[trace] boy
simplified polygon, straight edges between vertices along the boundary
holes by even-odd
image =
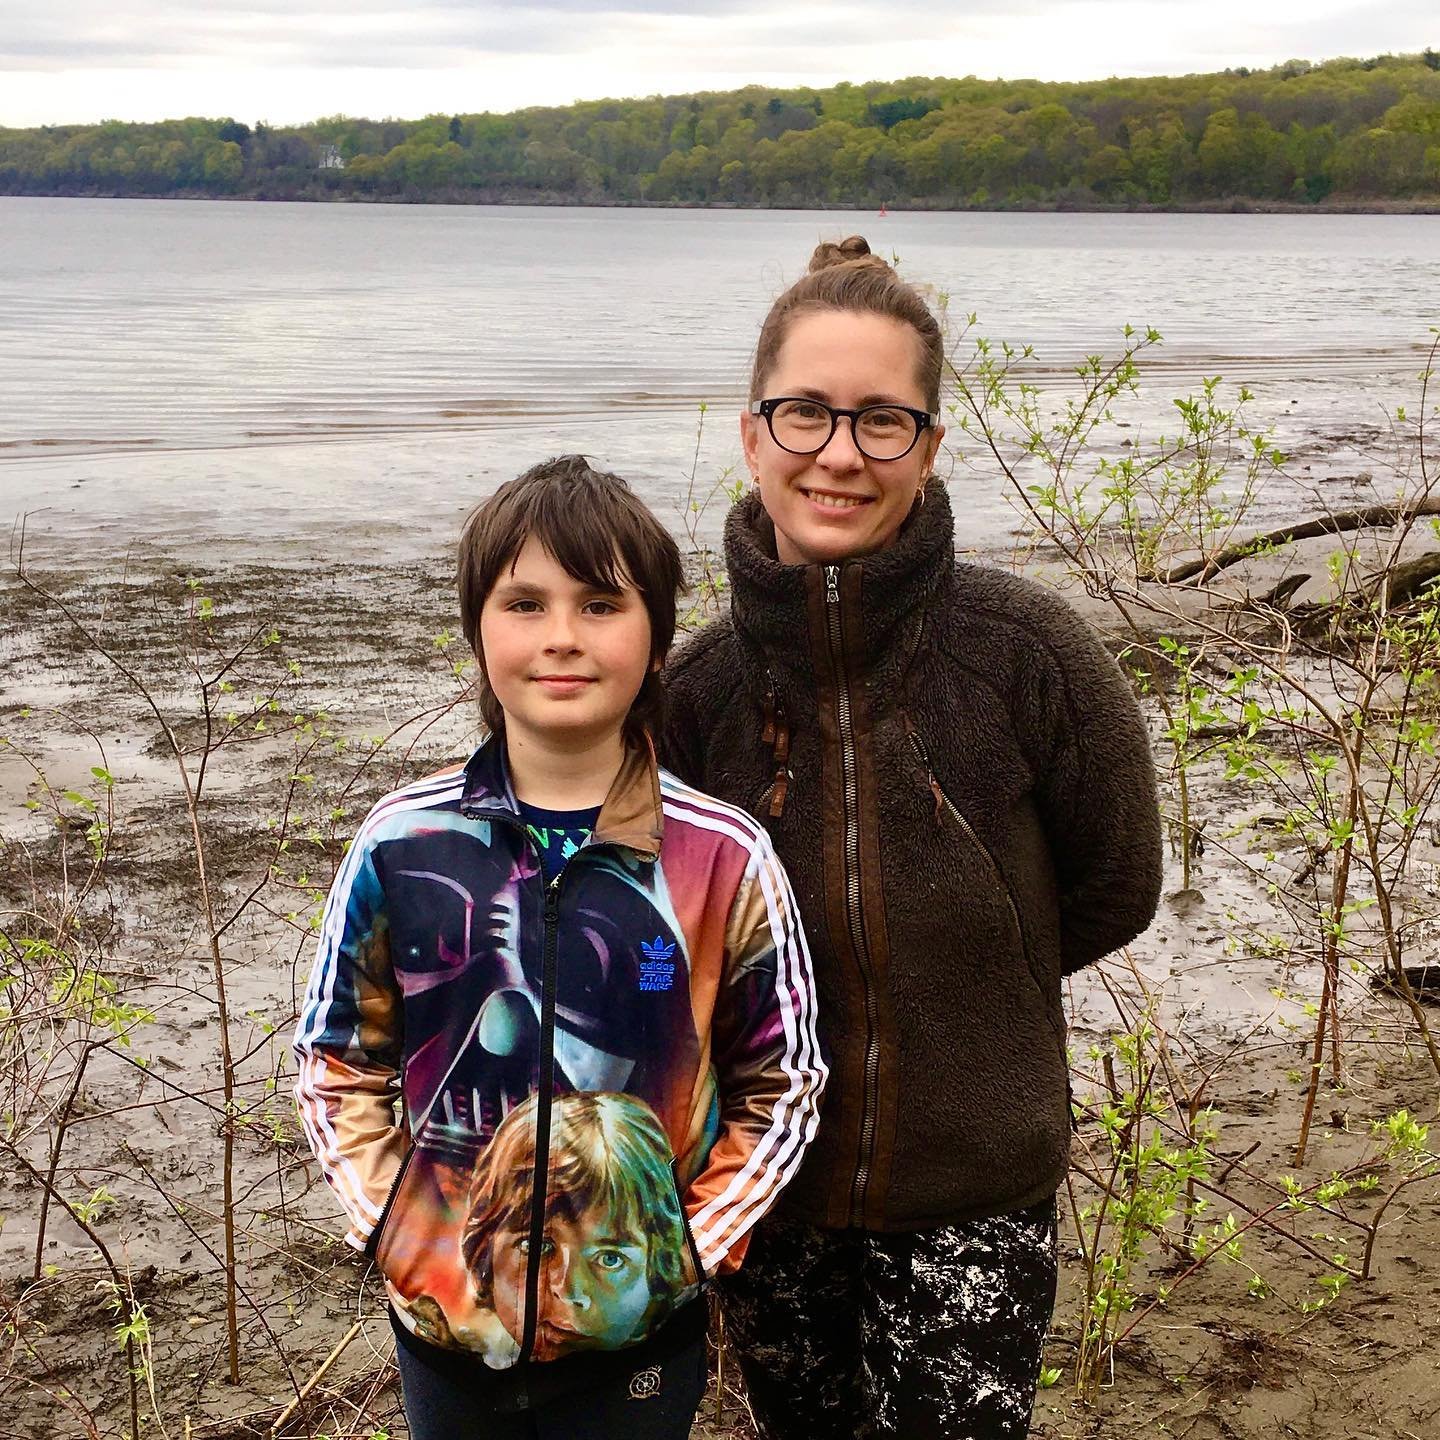
[[[406,1410],[414,1440],[687,1436],[705,1381],[703,1283],[739,1266],[752,1228],[794,1172],[814,1129],[825,1072],[815,1036],[813,982],[793,896],[763,832],[745,813],[711,800],[657,768],[648,733],[660,710],[659,668],[672,639],[683,568],[674,542],[622,481],[571,455],[532,468],[475,510],[460,541],[460,599],[464,632],[477,657],[482,713],[491,734],[467,762],[386,796],[363,823],[334,882],[296,1038],[299,1107],[310,1143],[352,1223],[347,1239],[377,1263],[392,1302]]]

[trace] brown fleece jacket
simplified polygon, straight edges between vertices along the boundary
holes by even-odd
[[[819,1132],[779,1211],[824,1226],[908,1231],[1021,1208],[1051,1195],[1065,1176],[1070,1128],[1061,977],[1123,945],[1149,925],[1159,896],[1162,839],[1149,745],[1132,691],[1099,640],[1062,600],[1036,583],[953,559],[953,520],[945,488],[935,481],[891,549],[833,566],[784,566],[776,559],[773,527],[754,494],[733,508],[725,534],[733,613],[694,636],[670,662],[663,760],[685,780],[751,811],[765,824],[790,875],[809,939],[820,998],[820,1032],[832,1069]]]

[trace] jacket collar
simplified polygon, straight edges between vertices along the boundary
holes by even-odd
[[[847,670],[881,698],[893,693],[917,650],[925,612],[954,578],[954,520],[944,483],[933,478],[926,487],[924,504],[908,518],[894,544],[886,550],[842,562],[835,569],[841,601],[847,613],[845,628]],[[817,676],[828,667],[811,659],[822,655],[827,636],[815,633],[823,618],[828,566],[783,564],[776,558],[774,526],[753,490],[729,513],[725,533],[725,550],[732,597],[732,619],[739,641],[758,660],[776,696],[793,717],[813,710]],[[809,647],[799,642],[808,632]]]
[[[647,734],[644,745],[629,745],[620,769],[603,802],[590,842],[623,846],[652,861],[659,857],[663,832],[662,804],[655,750]],[[524,824],[513,789],[503,739],[492,734],[476,749],[464,767],[465,781],[460,804],[462,813],[471,818],[497,817]]]

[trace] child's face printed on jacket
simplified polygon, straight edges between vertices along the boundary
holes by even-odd
[[[652,1303],[648,1277],[648,1245],[646,1237],[591,1213],[572,1220],[559,1215],[548,1225],[543,1245],[534,1358],[549,1360],[564,1350],[619,1346],[636,1336]],[[529,1234],[501,1228],[493,1237],[493,1302],[499,1318],[517,1342],[522,1336]]]
[[[944,428],[925,429],[907,456],[882,462],[868,458],[856,448],[850,420],[841,419],[826,447],[811,455],[792,454],[775,443],[762,416],[741,414],[742,443],[751,474],[757,477],[762,501],[775,526],[778,558],[785,564],[829,563],[886,549],[894,540],[931,468]],[[923,411],[929,409],[918,370],[922,342],[912,328],[885,315],[820,309],[793,321],[759,398],[804,396],[844,410],[888,402]]]
[[[594,590],[568,574],[533,536],[527,540],[485,600],[481,614],[480,635],[488,681],[504,712],[511,738],[544,738],[548,743],[595,744],[618,734],[652,664],[650,620],[641,595],[628,580],[615,592]]]

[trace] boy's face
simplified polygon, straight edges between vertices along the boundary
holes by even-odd
[[[628,579],[617,592],[594,590],[569,575],[538,541],[530,536],[485,599],[480,620],[480,638],[488,681],[506,716],[511,734],[581,745],[602,742],[618,734],[652,664],[651,629],[643,599]]]

